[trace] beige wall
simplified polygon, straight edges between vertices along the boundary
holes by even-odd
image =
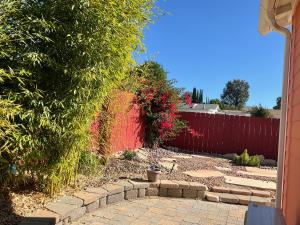
[[[294,15],[293,20],[292,42],[291,69],[289,94],[287,127],[287,131],[286,154],[284,165],[284,174],[283,205],[283,209],[285,217],[286,217],[287,225],[300,225],[300,4],[298,4],[297,8]]]

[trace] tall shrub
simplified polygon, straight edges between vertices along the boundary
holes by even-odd
[[[9,120],[16,126],[17,131],[12,133],[9,138],[12,145],[8,148],[4,148],[8,138],[0,140],[1,153],[0,151],[1,162],[6,161],[6,166],[1,163],[2,169],[14,177],[26,171],[35,176],[46,188],[51,194],[74,179],[76,173],[80,151],[88,146],[89,138],[89,127],[92,120],[107,94],[125,77],[130,67],[134,63],[132,52],[142,47],[141,38],[143,29],[150,19],[154,0],[68,0],[1,0],[0,5],[0,78],[4,78],[0,84],[0,100],[10,101],[19,109],[19,113]],[[17,170],[9,170],[13,166]]]

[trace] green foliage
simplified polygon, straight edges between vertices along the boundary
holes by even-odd
[[[276,99],[276,106],[273,107],[273,109],[278,110],[282,109],[281,108],[281,99],[283,98],[279,97]]]
[[[131,160],[135,159],[137,155],[135,151],[129,151],[127,150],[123,152],[123,157],[127,160]]]
[[[216,104],[220,105],[221,103],[220,99],[211,99],[209,103],[212,104]]]
[[[121,2],[117,0],[72,0],[68,1],[36,0],[25,1],[17,0],[2,0],[0,4],[1,11],[0,16],[0,103],[4,108],[0,113],[1,126],[0,147],[0,177],[6,177],[7,172],[13,180],[17,174],[34,175],[44,189],[50,193],[54,193],[64,185],[73,181],[76,174],[82,150],[86,149],[89,143],[89,130],[91,122],[101,107],[105,98],[126,76],[134,63],[132,53],[142,47],[141,39],[143,29],[150,20],[153,4],[153,0],[125,0]],[[20,160],[22,166],[16,166],[17,173],[9,168],[15,167]]]
[[[177,105],[180,101],[180,97],[182,94],[183,89],[181,89],[174,87],[175,80],[167,80],[167,73],[162,66],[158,66],[156,62],[149,61],[138,67],[137,72],[142,84],[137,93],[138,99],[144,110],[145,114],[146,135],[145,140],[147,147],[155,148],[164,141],[175,136],[183,127],[184,122],[180,120],[179,116],[176,115],[177,109]]]
[[[251,109],[250,113],[252,117],[268,118],[271,118],[272,116],[272,115],[269,110],[265,108],[261,105],[257,106],[256,106]]]
[[[237,165],[250,166],[254,166],[259,167],[261,163],[262,160],[260,156],[256,155],[252,156],[249,155],[247,149],[245,149],[241,155],[236,155],[233,160]]]
[[[234,80],[232,81],[228,81],[225,88],[224,87],[223,93],[221,96],[222,103],[231,107],[233,107],[236,109],[242,109],[245,105],[249,98],[249,90],[250,86],[249,86],[248,82],[247,82],[243,80]]]
[[[82,151],[80,155],[78,166],[78,173],[85,175],[91,176],[92,175],[96,175],[100,174],[102,170],[100,160],[98,156],[94,153],[90,151]]]

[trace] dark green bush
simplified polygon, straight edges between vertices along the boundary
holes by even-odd
[[[137,154],[135,151],[129,151],[127,150],[123,152],[123,157],[127,160],[132,160],[136,158]]]

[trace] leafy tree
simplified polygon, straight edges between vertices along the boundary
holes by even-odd
[[[246,103],[249,98],[249,90],[250,86],[249,86],[248,82],[247,82],[243,80],[234,80],[232,81],[228,81],[223,91],[223,93],[221,96],[222,103],[225,105],[227,105],[236,109],[240,109],[244,107]]]
[[[281,108],[281,99],[283,98],[279,97],[276,99],[276,106],[273,107],[273,109],[278,110],[282,109]]]
[[[250,113],[252,117],[270,118],[272,117],[272,115],[269,110],[265,108],[261,105],[257,106],[256,106],[251,109]]]
[[[212,104],[216,104],[220,105],[221,103],[220,99],[211,99],[209,103]]]

